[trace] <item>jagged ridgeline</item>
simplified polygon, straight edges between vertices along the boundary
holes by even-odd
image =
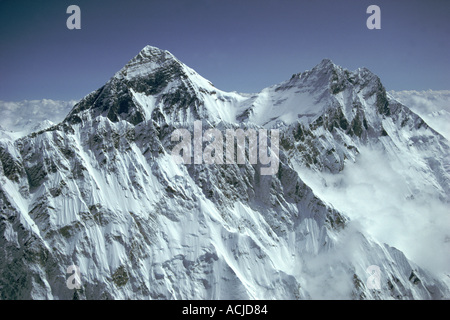
[[[61,123],[17,140],[0,140],[0,299],[9,299],[389,299],[442,299],[450,297],[448,286],[436,275],[407,259],[401,251],[368,236],[342,212],[320,198],[300,177],[298,167],[331,174],[341,172],[348,162],[358,161],[362,146],[379,146],[388,152],[395,150],[419,150],[410,166],[428,163],[427,179],[435,186],[436,194],[445,200],[449,195],[448,142],[415,114],[388,95],[379,78],[365,68],[350,72],[325,59],[311,70],[293,75],[289,80],[252,95],[221,91],[166,51],[147,46],[104,85],[81,100]],[[280,134],[279,167],[274,175],[261,175],[261,163],[201,164],[177,164],[171,154],[176,143],[170,138],[176,129],[193,130],[194,121],[201,121],[205,128],[256,130],[278,129]],[[76,289],[68,285],[68,266],[78,267],[81,281]],[[379,278],[368,280],[367,268],[375,265],[380,269]]]

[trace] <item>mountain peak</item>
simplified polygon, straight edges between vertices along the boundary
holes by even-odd
[[[84,98],[76,105],[67,118],[78,123],[81,119],[78,115],[88,109],[92,118],[102,114],[114,122],[125,120],[135,125],[150,118],[156,104],[164,105],[176,114],[181,109],[190,110],[201,104],[198,97],[203,93],[216,90],[212,84],[176,58],[173,54],[166,50],[147,45],[121,69],[102,87]]]
[[[150,45],[146,45],[140,52],[140,53],[157,54],[165,53],[169,52],[167,50],[163,50],[157,47],[152,46]]]
[[[120,70],[113,77],[119,79],[124,79],[129,80],[136,77],[142,77],[173,65],[183,65],[173,54],[166,50],[163,50],[153,46],[147,45],[133,58]]]
[[[336,67],[336,66],[331,59],[327,58],[325,58],[315,67],[318,68],[329,68]]]
[[[139,52],[137,56],[133,58],[130,62],[136,60],[143,62],[148,61],[146,60],[155,61],[163,61],[173,59],[173,60],[177,60],[173,54],[166,50],[161,49],[150,45],[147,45]]]

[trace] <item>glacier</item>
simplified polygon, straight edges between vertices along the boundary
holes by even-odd
[[[450,190],[449,141],[414,112],[387,92],[378,77],[364,67],[351,72],[326,59],[310,70],[293,75],[290,79],[253,94],[221,91],[166,50],[146,46],[104,85],[79,101],[62,121],[23,136],[0,138],[0,299],[298,299],[450,299],[448,256],[450,242],[448,212],[436,216],[425,200],[430,199],[443,208],[448,207]],[[193,130],[194,120],[218,129],[278,129],[280,133],[279,170],[275,175],[260,175],[261,164],[177,164],[171,154],[174,145],[170,135],[177,129]],[[424,198],[420,222],[436,218],[442,219],[425,227],[439,226],[433,248],[439,248],[444,258],[438,268],[426,266],[410,252],[398,248],[406,244],[384,236],[387,232],[376,232],[396,214],[377,205],[394,188],[393,181],[399,181],[398,205]],[[81,288],[74,290],[67,287],[67,268],[73,264],[80,269]],[[389,232],[403,235],[410,222],[404,212],[398,224],[384,226]],[[379,162],[393,164],[394,179],[374,179],[383,174]],[[377,286],[370,285],[374,275],[367,272],[372,265],[380,269]],[[350,188],[359,175],[364,176],[365,188]],[[364,224],[364,219],[375,219],[377,228],[370,228],[373,223]],[[420,224],[412,230],[420,233]]]

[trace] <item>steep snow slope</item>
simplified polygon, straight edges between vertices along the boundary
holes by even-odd
[[[434,91],[435,90],[422,91],[416,91],[412,90],[410,91],[388,91],[391,96],[407,106],[419,115],[430,125],[449,140],[450,140],[450,128],[449,124],[450,120],[450,90]]]
[[[166,51],[147,46],[102,87],[80,101],[60,124],[15,141],[0,140],[0,253],[0,293],[2,299],[216,299],[373,299],[441,299],[450,297],[449,287],[437,275],[418,266],[397,249],[377,240],[338,210],[317,189],[317,195],[301,178],[302,169],[337,173],[347,166],[347,158],[358,162],[359,146],[364,145],[385,145],[386,152],[405,141],[401,136],[426,138],[436,160],[432,170],[426,166],[426,174],[434,178],[443,169],[435,194],[440,195],[448,186],[448,167],[443,168],[441,161],[448,151],[448,142],[405,107],[387,98],[378,78],[364,69],[351,73],[325,60],[311,71],[253,96],[222,92]],[[221,130],[239,127],[245,129],[276,125],[282,133],[279,171],[273,176],[260,175],[260,164],[194,165],[177,165],[171,155],[174,144],[169,137],[177,127],[192,129],[193,120],[202,120],[205,129],[212,125]],[[74,264],[80,268],[82,286],[77,292],[67,287],[67,267]],[[380,286],[372,289],[366,269],[374,264],[380,268]],[[297,95],[301,106],[306,100],[310,104],[298,110],[308,119],[283,117],[289,111],[294,115]],[[417,162],[429,154],[420,153]],[[278,100],[278,108],[268,108]]]

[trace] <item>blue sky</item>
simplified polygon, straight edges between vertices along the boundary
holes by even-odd
[[[44,98],[65,100],[79,99],[100,87],[129,60],[148,44],[171,51],[176,57],[214,83],[216,87],[226,91],[257,92],[265,87],[286,80],[293,74],[312,68],[324,58],[331,58],[335,63],[351,70],[365,66],[378,75],[388,90],[450,90],[450,1],[444,0],[369,0],[319,0],[311,1],[289,0],[217,0],[109,1],[95,0],[47,1],[0,0],[0,100],[9,101]],[[381,30],[370,30],[366,28],[367,6],[377,4],[381,10]],[[81,8],[81,30],[67,30],[67,6],[75,4]]]

